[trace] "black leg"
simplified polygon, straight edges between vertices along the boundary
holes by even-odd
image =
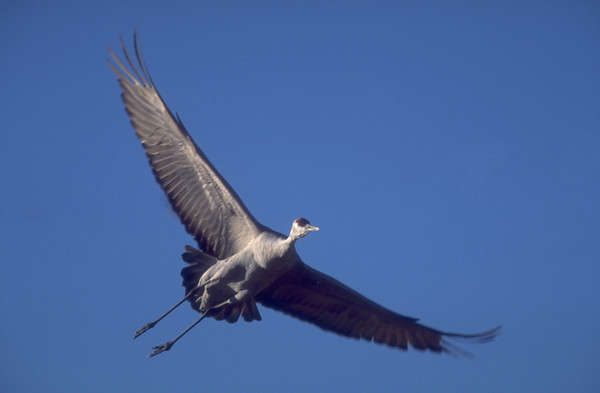
[[[192,290],[182,299],[176,304],[172,307],[166,312],[157,319],[154,321],[148,323],[136,332],[133,339],[135,339],[147,331],[152,328],[161,320],[165,317],[189,298],[198,288],[199,287],[197,287]]]
[[[148,355],[148,357],[152,357],[157,355],[163,352],[170,350],[173,345],[182,337],[206,317],[207,313],[204,313],[201,317],[186,329],[172,341],[169,341],[161,345],[152,347],[155,351]]]

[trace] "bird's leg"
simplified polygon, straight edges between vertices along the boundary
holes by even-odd
[[[247,290],[240,290],[239,292],[225,301],[217,305],[211,307],[211,310],[216,310],[229,305],[241,303],[243,301],[248,297],[249,291]]]
[[[165,343],[161,345],[152,347],[155,351],[148,355],[148,357],[152,357],[157,355],[165,351],[167,351],[182,337],[194,327],[199,323],[208,315],[206,311],[201,317],[186,329],[173,340]]]
[[[135,339],[147,331],[152,328],[161,320],[165,317],[189,298],[201,287],[197,287],[191,290],[190,290],[188,294],[176,304],[172,307],[166,312],[154,321],[148,323],[136,332],[133,339]]]

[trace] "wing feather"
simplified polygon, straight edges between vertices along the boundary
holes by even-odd
[[[266,229],[257,222],[231,187],[213,166],[201,150],[194,142],[179,118],[174,116],[160,96],[145,66],[136,36],[134,38],[137,63],[128,53],[121,38],[121,44],[128,67],[109,49],[114,63],[109,62],[113,71],[117,74],[125,107],[135,131],[143,146],[157,181],[166,194],[174,210],[179,216],[187,231],[193,235],[203,250],[213,256],[223,259],[242,249],[249,241]]]
[[[393,312],[370,300],[336,280],[304,264],[300,264],[289,271],[255,297],[261,304],[317,326],[325,330],[349,337],[371,341],[406,350],[409,345],[417,349],[439,352],[454,352],[467,353],[447,343],[444,337],[461,338],[468,341],[483,342],[493,339],[498,333],[499,327],[486,332],[471,334],[448,333],[422,325],[416,319]]]

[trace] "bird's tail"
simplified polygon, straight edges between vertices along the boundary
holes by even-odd
[[[182,259],[190,265],[181,270],[181,275],[183,279],[182,285],[185,287],[186,295],[192,290],[196,288],[202,276],[209,268],[217,263],[217,259],[191,246],[187,245],[185,247],[185,251],[182,255]]]
[[[184,286],[187,296],[192,290],[196,290],[202,276],[209,268],[217,263],[217,259],[191,246],[187,245],[181,259],[190,265],[182,269],[181,274],[183,281],[182,285]],[[253,297],[242,302],[218,306],[212,309],[208,310],[206,316],[215,318],[217,320],[225,320],[230,323],[236,322],[241,315],[245,321],[250,322],[254,320],[260,321],[262,319]],[[200,303],[195,295],[188,299],[192,307],[199,312],[204,312],[204,310],[200,310]]]
[[[185,247],[185,251],[182,255],[182,259],[187,263],[191,265],[198,265],[204,268],[204,272],[205,271],[212,266],[217,263],[217,258],[203,252],[191,246],[187,245]]]

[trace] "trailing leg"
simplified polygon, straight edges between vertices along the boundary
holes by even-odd
[[[156,350],[147,356],[152,357],[169,350],[176,342],[188,332],[199,323],[207,316],[206,311],[200,318],[186,329],[173,340],[158,346],[154,346],[153,349]]]
[[[194,293],[198,290],[198,286],[188,292],[188,294],[166,312],[157,319],[154,321],[148,323],[136,332],[133,339],[135,339],[147,331],[152,328],[161,320],[165,317],[189,298]]]

